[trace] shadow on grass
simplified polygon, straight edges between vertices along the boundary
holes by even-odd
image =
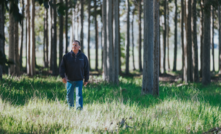
[[[185,85],[178,87],[174,84],[169,83],[159,88],[160,95],[156,98],[151,95],[141,95],[141,86],[135,84],[134,79],[128,77],[126,82],[120,82],[119,86],[102,82],[95,83],[97,82],[90,83],[87,87],[83,89],[84,104],[90,104],[95,102],[102,103],[107,102],[111,102],[114,100],[120,101],[124,103],[128,103],[132,104],[136,103],[139,107],[147,107],[155,105],[160,103],[166,100],[172,100],[170,99],[185,101],[197,101],[207,103],[212,106],[220,106],[221,98],[221,85],[213,83],[208,86],[203,86],[200,84],[195,84]],[[22,79],[18,81],[10,79],[3,79],[0,83],[0,96],[2,100],[8,102],[12,105],[23,105],[31,99],[31,98],[36,97],[40,99],[46,97],[48,100],[53,101],[57,99],[66,103],[66,92],[65,85],[59,81],[53,80],[49,80],[53,78],[51,76],[50,78],[30,79]]]

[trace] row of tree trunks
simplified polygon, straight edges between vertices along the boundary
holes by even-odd
[[[0,36],[3,37],[4,37],[4,6],[0,4]],[[4,42],[5,42],[3,38],[0,38],[0,53],[1,51],[3,55],[4,53]],[[0,66],[0,81],[2,78],[3,71],[3,67],[1,64]]]

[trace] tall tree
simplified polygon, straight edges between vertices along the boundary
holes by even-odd
[[[84,1],[86,0],[81,0],[81,17],[80,21],[81,19],[81,24],[80,37],[80,41],[82,45],[81,44],[81,49],[83,53],[84,51],[84,42],[83,44],[84,35],[83,30],[84,32],[84,26],[83,28],[84,24],[83,26],[84,22]]]
[[[44,20],[44,50],[43,48],[44,52],[44,67],[48,67],[48,42],[49,44],[48,39],[48,9],[45,9]]]
[[[56,17],[57,19],[56,12],[56,4],[55,6],[56,0],[51,1],[53,2],[52,10],[51,19],[52,24],[51,25],[52,29],[51,30],[51,37],[52,35],[51,42],[52,52],[51,57],[52,65],[51,63],[52,67],[52,73],[53,75],[57,75],[57,34],[56,19],[57,21]]]
[[[63,55],[63,15],[61,12],[59,15],[59,65],[60,65]],[[60,0],[60,4],[63,5],[63,0]]]
[[[159,50],[160,42],[160,30],[159,13],[159,0],[154,0],[154,67],[153,71],[154,69],[153,84],[153,95],[158,96],[159,94],[159,58],[160,60],[159,54],[160,48]]]
[[[31,76],[34,76],[35,74],[35,64],[36,66],[35,60],[36,62],[35,53],[35,0],[30,1],[32,2],[32,6],[31,13],[32,14],[31,17],[31,27],[29,28],[31,28],[30,32],[31,30],[31,34],[30,36],[31,40],[30,45],[31,43],[30,47],[31,53],[30,57],[31,61]]]
[[[198,82],[199,81],[198,66],[198,53],[197,38],[197,23],[196,25],[197,20],[196,5],[196,0],[192,0],[192,21],[191,19],[192,23],[192,53],[193,59],[192,57],[193,61],[193,80],[194,82]]]
[[[98,28],[97,13],[97,0],[94,0],[94,12],[95,26],[95,49],[96,47],[95,52],[95,70],[98,71]]]
[[[113,52],[114,58],[114,68],[113,66],[114,72],[113,70],[114,76],[113,76],[114,81],[113,82],[118,85],[119,83],[119,47],[120,43],[119,39],[120,41],[119,36],[119,0],[114,0],[114,26],[113,31],[114,29],[114,41],[113,48],[114,54]]]
[[[51,71],[52,69],[52,27],[53,29],[52,21],[52,17],[53,19],[52,15],[52,11],[53,9],[52,4],[49,9],[48,16],[48,22],[49,32],[48,30],[49,36],[49,54],[48,52],[49,59],[48,57],[49,61],[48,63],[49,65]]]
[[[202,77],[202,73],[203,59],[202,61],[203,57],[202,59],[203,53],[203,48],[204,44],[203,46],[204,41],[203,37],[205,36],[203,34],[204,30],[203,21],[204,23],[203,19],[204,21],[204,11],[202,10],[204,10],[203,6],[204,4],[204,0],[200,0],[200,17],[201,15],[200,20],[201,26],[200,30],[201,28],[200,33],[200,65],[201,63],[200,67],[201,65],[200,73],[200,77]]]
[[[88,59],[89,65],[89,69],[91,69],[90,62],[91,64],[91,62],[90,58],[91,60],[90,55],[90,23],[91,9],[91,0],[88,0],[88,44],[87,48],[88,52]]]
[[[107,82],[113,82],[113,70],[112,66],[114,65],[113,60],[113,49],[112,51],[113,43],[113,26],[112,15],[113,17],[112,12],[112,0],[107,0],[106,3],[107,4],[106,9],[106,14],[107,12],[106,19],[107,19],[106,24],[107,29],[106,27],[107,32],[106,30],[107,40],[107,60],[106,58],[107,63],[107,67],[108,75]]]
[[[177,0],[175,0],[175,14],[174,21],[175,25],[174,32],[174,58],[173,67],[173,71],[176,71],[177,59]]]
[[[218,14],[219,28],[219,74],[221,74],[221,15],[220,6],[220,2],[217,3],[219,3],[218,10]]]
[[[144,37],[144,46],[143,52],[144,50],[143,63],[143,74],[142,89],[142,93],[144,94],[148,93],[152,94],[153,92],[153,78],[154,64],[153,60],[154,42],[154,34],[153,36],[154,30],[154,18],[153,13],[154,15],[153,6],[153,0],[144,0]]]
[[[65,48],[66,54],[68,51],[68,9],[69,11],[68,4],[68,0],[65,0],[66,7],[65,14]],[[70,42],[72,43],[71,39]],[[74,23],[73,21],[72,23]],[[72,5],[72,2],[71,3]],[[63,50],[63,49],[62,48],[62,50]]]
[[[213,72],[215,72],[215,68],[214,57],[214,18],[215,20],[214,11],[215,10],[213,6],[211,6],[211,38],[212,52],[212,68]]]
[[[0,4],[0,54],[1,52],[4,56],[4,42],[5,42],[3,38],[4,36],[4,5],[2,4]],[[0,65],[0,81],[2,79],[3,69],[3,65]]]
[[[185,63],[184,76],[184,80],[187,84],[187,82],[191,82],[193,81],[192,76],[192,45],[191,28],[191,0],[186,0],[186,13],[185,28],[186,40],[184,44],[184,55],[185,59],[184,57]]]
[[[13,30],[14,34],[13,32],[14,36],[14,58],[15,64],[14,68],[15,66],[14,75],[18,76],[19,74],[20,76],[20,69],[19,54],[19,36],[18,31],[19,27],[18,26],[18,22],[16,21],[14,21],[14,32]],[[18,4],[17,2],[16,4]]]
[[[31,36],[30,31],[30,22],[31,24],[30,19],[30,2],[31,1],[27,0],[26,11],[27,19],[26,17],[27,21],[27,75],[29,75],[30,77],[31,73],[31,60],[30,62],[31,58],[30,60],[31,56],[29,55],[31,54],[30,50],[31,51],[30,47],[31,45],[31,38],[30,34]]]
[[[167,16],[167,0],[165,0],[164,3],[164,28],[163,43],[163,51],[164,49],[163,56],[163,68],[165,74],[166,72],[166,42],[167,28],[167,18],[166,20]]]
[[[210,84],[211,79],[210,72],[210,9],[211,11],[209,3],[211,1],[207,0],[204,0],[204,26],[203,24],[204,28],[204,32],[203,36],[204,34],[203,40],[204,38],[203,49],[203,53],[202,57],[203,59],[202,58],[203,63],[202,70],[202,84],[205,85]]]
[[[103,80],[107,81],[108,74],[107,65],[107,60],[106,62],[107,56],[107,31],[106,27],[107,29],[106,24],[107,26],[106,19],[107,15],[106,14],[106,0],[103,0],[102,11],[102,23],[103,21],[102,28],[103,26],[102,31],[102,36],[103,34],[102,39],[103,50],[102,48],[103,52],[103,57],[102,55],[103,59],[103,66],[102,64],[103,68]]]
[[[75,30],[76,32],[75,25],[75,21],[76,23],[75,18],[75,13],[76,15],[75,11],[76,7],[76,3],[71,2],[72,7],[71,5],[72,9],[71,7],[71,21],[72,19],[71,23],[72,27],[71,25],[70,41],[69,45],[71,46],[73,41],[75,40]],[[66,45],[65,53],[69,52],[68,51],[68,46]],[[65,30],[67,31],[66,28]],[[68,17],[67,15],[66,17]],[[66,5],[67,7],[67,4]]]
[[[127,27],[126,32],[127,30],[126,34],[126,37],[125,42],[126,40],[125,44],[126,56],[126,68],[125,72],[128,76],[129,72],[129,59],[130,53],[129,55],[130,49],[129,50],[130,46],[130,5],[129,0],[125,0],[126,4],[127,18]]]
[[[15,22],[13,16],[13,15],[11,12],[9,15],[9,60],[11,60],[15,62],[14,59],[15,52],[14,49],[15,51],[14,40],[14,26]],[[11,66],[10,66],[9,70],[9,74],[12,75],[15,73],[15,66],[13,65]],[[13,3],[11,2],[10,2],[10,3],[11,8]]]
[[[24,29],[24,20],[22,20],[21,27],[21,35],[20,48],[20,61],[19,59],[20,66],[21,71],[22,69],[22,63],[23,59],[22,61],[23,53],[23,43]],[[22,0],[22,13],[24,16],[24,0]]]
[[[181,39],[182,53],[182,81],[184,81],[184,0],[181,0]]]
[[[167,2],[167,18],[166,16],[167,22],[167,39],[166,37],[167,44],[166,42],[167,46],[166,44],[167,48],[167,57],[168,71],[170,71],[170,61],[169,57],[170,53],[169,54],[170,42],[169,40],[170,36],[170,15],[169,6],[169,2]]]
[[[134,45],[135,47],[134,42],[134,16],[135,12],[133,10],[132,19],[131,25],[132,33],[131,31],[132,37],[132,60],[133,66],[133,70],[135,70],[135,62],[134,49]]]
[[[138,43],[138,51],[139,57],[138,55],[139,69],[140,73],[142,70],[142,60],[141,55],[142,53],[141,48],[142,44],[141,46],[142,42],[142,35],[141,31],[142,31],[141,27],[141,23],[142,19],[141,21],[142,7],[142,3],[141,5],[142,1],[142,0],[137,1],[139,2],[139,9],[138,10],[139,14],[138,12],[139,16],[138,14],[139,21],[138,22],[139,28]]]

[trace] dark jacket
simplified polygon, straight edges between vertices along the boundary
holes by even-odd
[[[85,79],[85,82],[87,82],[89,78],[89,71],[88,60],[86,56],[79,50],[79,51],[76,57],[73,51],[72,51],[64,55],[61,62],[59,70],[60,76],[67,79],[67,81],[77,81]]]

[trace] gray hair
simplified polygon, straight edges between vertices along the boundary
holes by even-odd
[[[74,40],[72,44],[77,43],[78,43],[79,46],[81,46],[81,45],[80,41],[76,40]]]

